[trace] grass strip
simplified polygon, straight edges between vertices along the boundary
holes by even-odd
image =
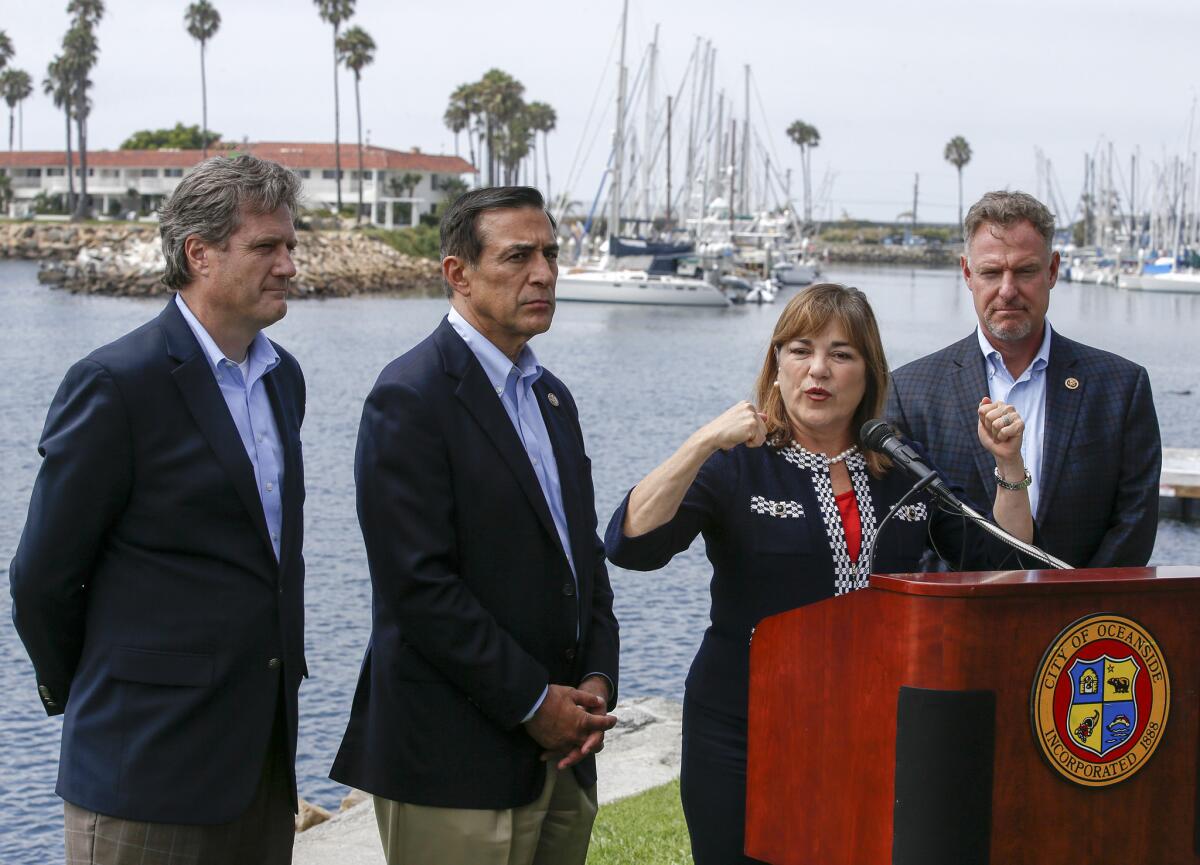
[[[677,780],[601,807],[594,826],[586,865],[691,865],[690,844],[680,803],[679,784]]]

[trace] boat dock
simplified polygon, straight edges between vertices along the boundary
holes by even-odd
[[[1200,520],[1200,449],[1182,448],[1163,448],[1160,482],[1160,515],[1186,520]]]

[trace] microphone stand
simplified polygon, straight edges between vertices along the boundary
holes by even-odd
[[[954,497],[948,496],[937,496],[938,501],[944,505],[949,505],[953,511],[970,520],[982,529],[1011,547],[1056,569],[1070,570],[1074,567],[1031,544],[1022,541]],[[889,510],[877,529],[868,552],[868,573],[872,572],[877,541],[888,521],[911,497],[931,484],[938,477],[934,472],[921,479],[894,505]]]

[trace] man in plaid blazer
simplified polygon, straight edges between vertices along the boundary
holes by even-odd
[[[998,482],[1028,486],[1043,548],[1077,567],[1145,566],[1156,538],[1161,450],[1158,425],[1146,369],[1123,358],[1069,339],[1054,331],[1046,317],[1050,291],[1058,277],[1059,255],[1051,250],[1055,222],[1046,207],[1024,192],[990,192],[971,208],[963,225],[967,247],[960,264],[980,321],[977,330],[962,340],[893,371],[887,413],[911,438],[924,444],[942,472],[977,502],[992,502]],[[984,398],[1012,403],[1026,421],[1024,478],[996,478],[994,464],[976,437],[976,405]]]

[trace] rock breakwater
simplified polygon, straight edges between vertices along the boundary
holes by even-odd
[[[823,244],[818,240],[814,245],[821,253],[822,260],[828,262],[866,264],[909,265],[919,267],[955,265],[959,260],[960,248],[956,246],[942,245],[909,246],[862,243],[833,243]]]
[[[74,292],[129,296],[150,296],[168,293],[160,279],[164,265],[156,226],[132,224],[80,224],[13,222],[0,224],[0,257],[40,260],[39,281]],[[443,292],[438,262],[405,256],[383,242],[353,231],[301,231],[294,259],[298,272],[292,283],[294,297],[341,297],[362,294],[393,294],[436,296]]]

